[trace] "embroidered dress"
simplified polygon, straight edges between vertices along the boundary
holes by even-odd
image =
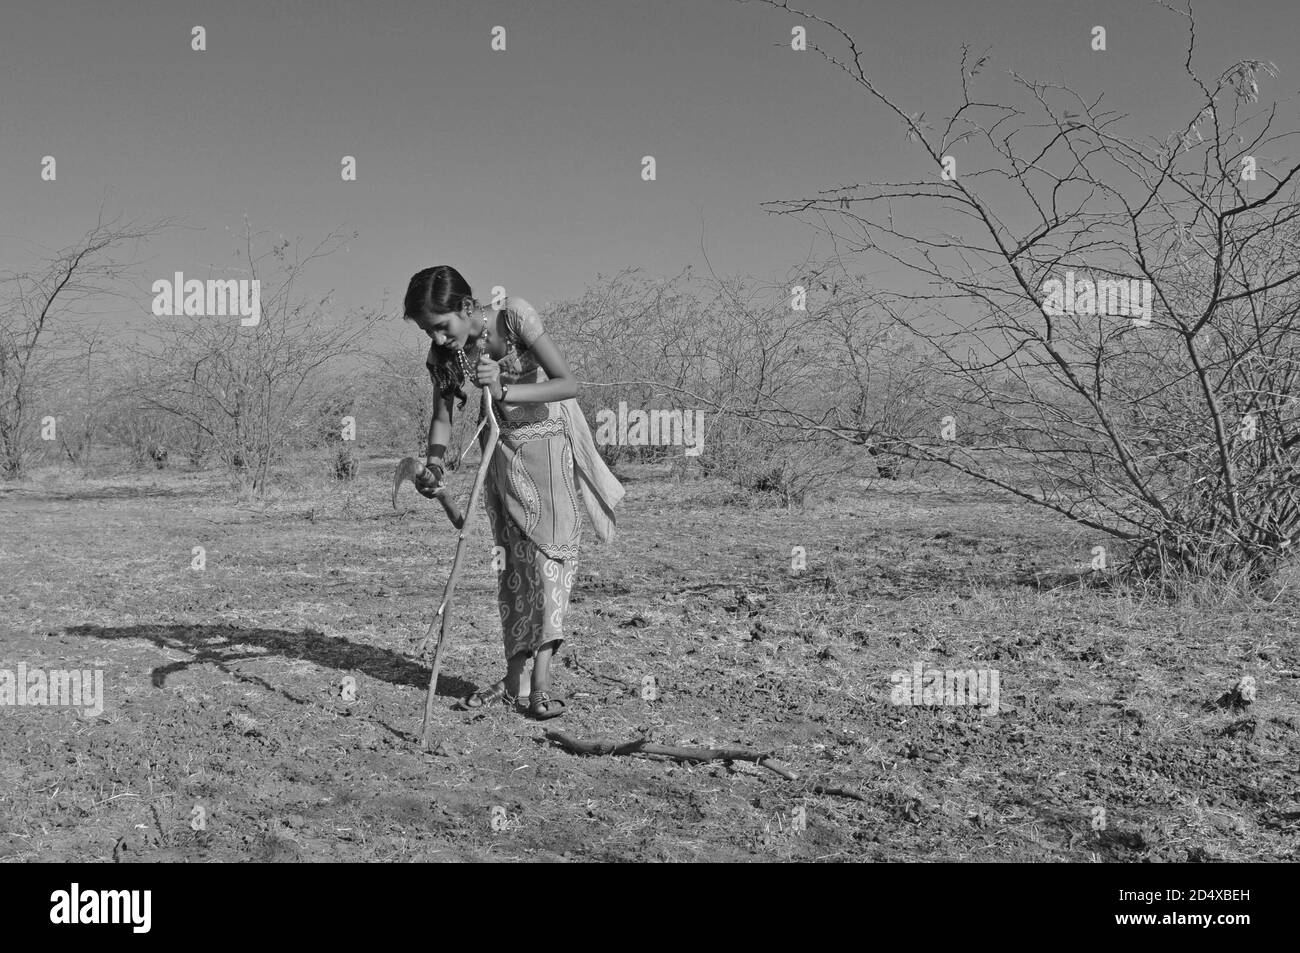
[[[531,655],[548,642],[564,642],[563,625],[576,569],[582,526],[579,492],[601,540],[613,539],[614,510],[625,491],[599,457],[587,423],[575,399],[547,403],[493,406],[502,432],[487,475],[484,500],[496,545],[505,551],[505,563],[497,584],[506,659],[522,652]],[[541,383],[549,379],[530,348],[546,332],[539,316],[526,300],[512,296],[505,301],[504,323],[507,351],[499,362],[502,385]]]

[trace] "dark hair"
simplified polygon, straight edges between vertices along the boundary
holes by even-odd
[[[410,280],[404,301],[404,319],[413,321],[424,314],[437,315],[460,311],[467,307],[476,308],[478,304],[469,285],[453,266],[440,265],[417,272]],[[434,343],[432,347],[435,359],[433,369],[441,393],[450,408],[450,401],[453,395],[459,398],[459,406],[463,407],[468,399],[464,388],[465,375],[455,351],[449,347],[441,347]]]

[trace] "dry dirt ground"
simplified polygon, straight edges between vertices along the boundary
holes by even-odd
[[[455,542],[441,509],[405,488],[400,515],[387,500],[392,461],[371,460],[350,486],[299,485],[260,502],[239,499],[216,475],[152,472],[106,480],[48,473],[0,491],[0,668],[103,668],[104,713],[91,719],[64,707],[0,707],[0,858],[10,861],[463,860],[934,860],[1121,861],[1295,860],[1300,831],[1300,665],[1292,590],[1252,604],[1199,591],[1170,601],[1071,582],[1103,539],[975,487],[902,482],[853,484],[803,513],[730,500],[721,486],[630,473],[618,541],[583,553],[556,684],[570,711],[545,726],[503,707],[467,716],[449,709],[454,697],[495,680],[502,665],[489,537],[481,518],[454,610],[454,638],[439,687],[434,754],[417,746],[428,669],[411,651],[436,608]],[[799,777],[792,781],[744,761],[692,765],[641,757],[577,757],[544,741],[546,726],[580,737],[769,749]],[[890,674],[921,662],[928,668],[998,670],[999,708],[892,705]],[[1257,680],[1253,705],[1215,704],[1245,674]],[[794,546],[806,549],[807,570],[791,571]],[[815,792],[816,785],[854,790],[862,799]],[[206,550],[205,569],[192,568],[194,546]]]

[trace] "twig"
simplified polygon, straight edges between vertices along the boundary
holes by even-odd
[[[545,738],[572,753],[580,755],[625,755],[640,754],[660,756],[677,760],[695,762],[722,761],[750,761],[770,770],[787,780],[797,781],[798,777],[793,771],[773,759],[770,752],[761,752],[737,748],[703,748],[662,745],[642,738],[620,744],[606,739],[576,740],[557,730],[546,730]],[[865,800],[861,795],[843,788],[815,785],[812,789],[813,793],[847,797],[857,800]]]
[[[862,795],[849,789],[836,786],[832,786],[814,785],[811,793],[832,796],[838,796],[860,801],[864,801],[867,799]]]

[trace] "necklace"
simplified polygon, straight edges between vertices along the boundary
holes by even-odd
[[[483,325],[478,346],[480,346],[485,354],[487,352],[488,338],[488,318],[486,314],[483,317]],[[456,352],[462,369],[467,378],[473,377],[469,363],[465,356],[464,347]]]

